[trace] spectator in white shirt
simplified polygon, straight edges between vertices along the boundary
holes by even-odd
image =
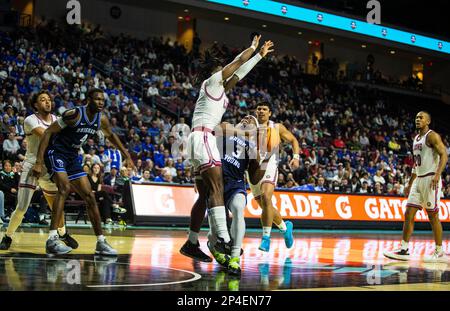
[[[375,183],[379,182],[382,186],[383,185],[385,184],[385,180],[383,176],[381,176],[382,172],[382,170],[377,170],[375,176],[373,176],[373,179],[374,183]]]

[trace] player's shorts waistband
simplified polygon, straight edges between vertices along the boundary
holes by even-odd
[[[426,174],[418,176],[416,177],[421,178],[435,175],[435,173],[433,172],[431,172]]]
[[[212,130],[206,127],[200,126],[196,127],[195,126],[192,130],[192,132],[198,131],[212,133],[210,134],[215,135],[215,131]]]

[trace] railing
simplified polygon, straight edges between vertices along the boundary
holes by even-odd
[[[32,24],[32,15],[28,14],[20,14],[19,21],[19,26],[24,27],[30,27]]]

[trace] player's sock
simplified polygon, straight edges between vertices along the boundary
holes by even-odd
[[[229,207],[233,216],[230,230],[233,240],[233,244],[231,254],[232,257],[239,257],[241,250],[246,229],[244,214],[244,210],[246,205],[246,198],[244,194],[240,193],[234,195],[229,205]]]
[[[66,230],[65,226],[62,227],[57,229],[58,232],[60,236],[64,236],[66,234]]]
[[[231,255],[231,257],[235,258],[239,258],[240,256],[241,250],[241,246],[232,246]]]
[[[188,236],[189,241],[193,244],[196,245],[198,242],[198,237],[199,233],[195,232],[191,230],[190,229]]]
[[[105,240],[105,239],[104,235],[101,235],[97,236],[97,241],[100,242],[104,242]]]
[[[49,240],[54,238],[54,237],[58,238],[58,234],[57,230],[49,230],[49,236],[48,238]]]
[[[273,228],[269,227],[264,227],[262,228],[263,230],[263,236],[265,236],[270,237],[271,233],[271,229]]]
[[[285,222],[282,220],[280,224],[276,224],[279,229],[283,232],[285,232],[287,229]]]
[[[226,244],[230,241],[230,238],[227,226],[225,206],[218,206],[210,209],[209,212],[211,214],[211,218],[214,226],[216,230],[218,237],[222,238]]]
[[[408,245],[409,243],[403,240],[401,242],[401,249],[404,250],[408,250]]]
[[[6,233],[8,237],[12,237],[22,222],[23,218],[25,213],[19,209],[16,209],[11,215],[11,217]]]
[[[436,252],[438,253],[442,253],[442,245],[436,245]]]

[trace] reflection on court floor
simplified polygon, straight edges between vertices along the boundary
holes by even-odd
[[[109,258],[94,256],[95,239],[87,228],[71,231],[80,243],[80,248],[63,257],[48,257],[45,253],[46,230],[27,229],[17,233],[10,251],[0,251],[0,290],[210,290],[302,290],[313,289],[344,290],[450,290],[450,264],[426,264],[421,261],[422,256],[433,253],[434,245],[430,234],[417,234],[409,246],[413,260],[409,262],[397,262],[383,258],[383,250],[399,247],[398,234],[361,232],[303,231],[295,233],[296,239],[293,249],[286,249],[283,238],[274,232],[270,253],[258,251],[259,233],[248,233],[244,243],[244,252],[241,262],[243,271],[240,278],[230,276],[217,263],[198,263],[180,254],[179,250],[186,238],[185,231],[149,230],[114,231],[107,241],[122,254],[117,258]],[[445,234],[443,247],[446,252],[450,253],[450,237]],[[205,237],[199,239],[203,249],[207,251]]]

